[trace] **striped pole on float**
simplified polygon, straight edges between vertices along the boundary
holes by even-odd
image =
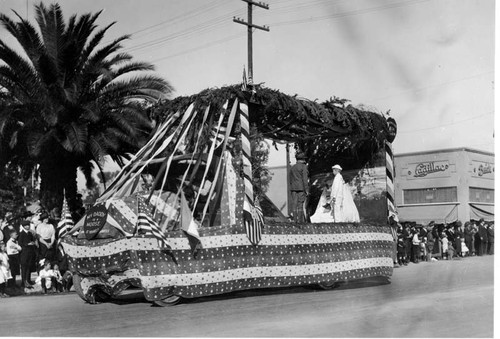
[[[397,222],[397,215],[395,207],[394,190],[394,160],[392,148],[392,144],[386,140],[385,143],[386,165],[386,184],[387,198],[388,216],[388,220],[392,215]]]
[[[260,242],[263,223],[262,211],[255,207],[253,194],[252,173],[251,156],[250,131],[248,107],[245,103],[240,103],[239,107],[240,109],[241,135],[242,153],[243,167],[244,181],[245,195],[243,207],[243,218],[247,235],[252,244],[256,245]]]

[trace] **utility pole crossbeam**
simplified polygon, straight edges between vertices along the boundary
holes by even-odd
[[[254,25],[252,21],[252,6],[257,6],[265,9],[269,9],[269,6],[267,4],[260,2],[255,2],[251,0],[241,0],[248,4],[248,18],[246,22],[239,18],[233,17],[233,22],[235,22],[247,26],[248,40],[248,82],[251,87],[253,84],[253,61],[252,56],[253,52],[252,37],[252,28],[263,30],[269,32],[269,27],[264,25],[265,26]]]

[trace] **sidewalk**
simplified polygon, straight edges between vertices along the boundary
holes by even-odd
[[[6,294],[12,297],[16,296],[31,295],[39,295],[43,294],[41,285],[37,284],[33,285],[32,288],[24,288],[20,287],[21,283],[20,276],[16,276],[16,287],[6,287]],[[47,295],[56,294],[63,294],[74,293],[74,287],[72,286],[69,292],[58,292],[53,289],[47,291]],[[31,273],[31,282],[35,282],[38,276],[36,272]]]

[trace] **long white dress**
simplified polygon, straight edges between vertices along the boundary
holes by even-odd
[[[347,184],[344,184],[343,187],[344,192],[343,197],[343,205],[342,212],[343,222],[360,222],[360,220],[359,213],[355,204],[351,193]]]
[[[316,209],[314,214],[310,217],[311,223],[329,223],[334,222],[333,215],[332,217],[331,207],[329,203],[330,199],[330,191],[326,188],[324,188]],[[326,208],[323,206],[329,206]]]
[[[12,275],[11,275],[8,257],[7,253],[3,252],[0,252],[0,285],[1,283],[5,283],[10,279],[12,279]]]
[[[319,201],[315,212],[310,218],[312,223],[343,222],[360,222],[359,213],[352,197],[352,195],[348,186],[344,181],[342,176],[339,172],[335,177],[332,184],[330,196],[328,190],[324,189]],[[323,207],[335,196],[335,203],[332,204],[332,208],[327,208]]]

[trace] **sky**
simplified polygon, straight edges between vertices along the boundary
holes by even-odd
[[[495,0],[268,0],[269,10],[254,7],[253,24],[270,26],[270,32],[255,30],[253,35],[254,82],[284,93],[322,102],[334,96],[350,100],[351,104],[377,112],[388,113],[398,122],[398,134],[393,144],[395,154],[450,148],[465,147],[494,152]],[[133,36],[124,43],[125,50],[139,60],[154,63],[157,72],[175,86],[173,97],[193,94],[210,87],[219,87],[241,82],[243,67],[247,67],[247,27],[233,22],[235,16],[247,21],[247,3],[239,0],[66,0],[59,1],[66,16],[104,10],[97,23],[102,27],[116,20],[105,42],[127,33]],[[30,20],[34,20],[34,0],[0,0],[0,12],[10,15],[12,9]],[[268,166],[285,165],[282,151],[272,156]],[[0,27],[0,37],[11,43],[4,29]]]

